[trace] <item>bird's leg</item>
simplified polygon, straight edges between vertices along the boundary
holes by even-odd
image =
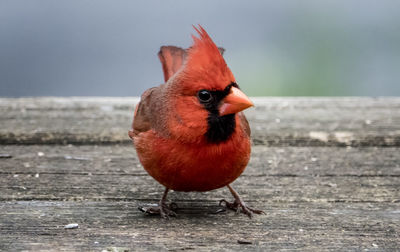
[[[166,202],[167,195],[169,191],[169,188],[165,188],[164,194],[163,195],[158,205],[158,206],[148,208],[140,207],[139,206],[139,210],[148,214],[153,215],[159,215],[163,218],[169,218],[169,216],[176,216],[176,214],[173,210],[177,208],[176,204],[172,203],[168,206]]]
[[[235,199],[233,203],[231,203],[227,201],[224,199],[221,200],[219,204],[222,205],[222,203],[225,203],[226,208],[233,210],[237,212],[241,211],[242,212],[245,214],[250,218],[252,218],[253,214],[263,214],[265,213],[261,210],[254,209],[247,206],[244,201],[240,198],[239,194],[229,185],[227,185],[228,188]]]

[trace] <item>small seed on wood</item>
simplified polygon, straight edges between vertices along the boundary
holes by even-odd
[[[251,241],[243,240],[238,240],[236,241],[240,244],[252,244],[252,242]]]
[[[67,229],[75,229],[79,227],[80,226],[76,223],[70,223],[72,224],[65,225],[64,228]]]

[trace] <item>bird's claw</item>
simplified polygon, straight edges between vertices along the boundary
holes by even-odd
[[[253,214],[265,214],[265,212],[261,210],[259,210],[252,208],[248,207],[244,202],[241,202],[236,200],[232,203],[225,200],[225,199],[221,199],[223,200],[220,200],[219,205],[222,206],[222,204],[225,204],[225,207],[234,211],[236,211],[236,213],[239,213],[240,211],[245,214],[250,218],[252,218]]]
[[[141,211],[149,215],[160,215],[162,218],[167,219],[171,216],[174,217],[178,216],[177,215],[175,212],[176,209],[178,209],[178,207],[176,203],[172,203],[168,206],[167,204],[163,204],[151,207],[145,208],[147,207],[140,206],[137,208]]]
[[[238,205],[237,201],[232,202],[232,203],[225,200],[226,199],[221,199],[219,203],[219,206],[223,206],[221,205],[225,204],[225,208],[233,210],[237,212],[237,214],[240,210],[239,206],[238,208],[239,203]]]

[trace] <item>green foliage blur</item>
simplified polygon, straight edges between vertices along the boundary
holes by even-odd
[[[291,22],[277,24],[280,30],[271,37],[266,38],[267,43],[260,43],[236,53],[231,59],[230,63],[242,88],[251,96],[355,96],[366,95],[370,96],[381,95],[396,96],[400,95],[400,14],[400,4],[388,4],[388,1],[376,2],[375,6],[366,6],[360,5],[358,9],[351,10],[351,6],[341,6],[334,9],[324,6],[324,0],[319,4],[314,2],[308,6],[304,6],[290,14],[292,18]]]

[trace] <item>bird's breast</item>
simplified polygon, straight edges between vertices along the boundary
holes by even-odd
[[[161,137],[155,131],[151,130],[150,131],[141,133],[133,139],[139,158],[145,169],[152,177],[165,186],[176,191],[206,191],[216,189],[227,185],[235,180],[244,170],[249,160],[251,147],[249,137],[240,131],[236,131],[228,140],[217,144],[204,141],[197,143],[182,143],[175,139],[169,139]]]

